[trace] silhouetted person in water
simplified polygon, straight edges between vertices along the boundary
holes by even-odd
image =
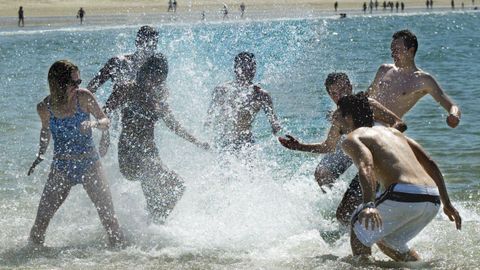
[[[90,82],[87,87],[91,92],[95,93],[99,87],[109,80],[111,80],[113,85],[113,92],[118,87],[135,79],[138,71],[148,58],[154,55],[157,48],[158,38],[158,32],[150,26],[142,26],[137,33],[135,44],[137,50],[134,53],[121,55],[110,58],[97,74]]]
[[[338,3],[337,0],[334,4],[334,9],[336,13],[338,8]]]
[[[367,8],[367,4],[365,1],[363,4],[363,12],[366,13]]]
[[[122,129],[118,144],[118,160],[121,173],[126,179],[134,181],[140,181],[146,200],[148,212],[154,222],[163,223],[177,202],[183,194],[185,188],[183,179],[175,172],[166,167],[161,160],[156,144],[155,133],[155,125],[160,120],[177,135],[194,144],[205,149],[209,149],[209,144],[201,142],[187,132],[175,118],[167,102],[168,90],[165,85],[168,72],[168,64],[166,58],[161,54],[156,54],[148,59],[138,71],[134,81],[116,88],[109,97],[104,107],[104,111],[108,114],[116,110],[121,110],[122,118]],[[108,148],[108,138],[103,138],[101,143],[107,143],[103,148]]]
[[[404,11],[405,6],[404,2],[401,2],[401,10]]]
[[[452,0],[451,3],[451,8],[454,9],[455,9],[455,4],[454,0]]]
[[[399,3],[398,0],[395,4],[396,11],[398,12],[399,7]]]
[[[168,5],[167,12],[169,12],[173,11],[173,1],[171,0],[169,0]]]
[[[243,2],[240,4],[241,18],[243,18],[245,11],[246,7],[244,3]]]
[[[176,13],[177,7],[177,1],[175,0],[173,2],[173,12]]]
[[[216,148],[221,151],[236,152],[244,148],[252,145],[255,141],[252,131],[252,125],[255,118],[259,111],[263,110],[270,124],[273,134],[277,134],[281,129],[279,122],[273,108],[273,104],[272,99],[269,93],[253,82],[256,71],[256,63],[254,53],[242,52],[237,55],[234,62],[235,80],[218,86],[214,89],[211,103],[208,110],[208,117],[205,124],[213,129],[215,133],[214,139]]]
[[[82,7],[78,10],[77,14],[77,18],[81,19],[80,20],[80,23],[83,24],[83,19],[86,13],[85,12],[83,8]]]
[[[228,8],[226,4],[224,4],[222,10],[223,15],[223,19],[228,19]]]
[[[24,27],[24,11],[22,6],[20,6],[18,12],[18,27]]]

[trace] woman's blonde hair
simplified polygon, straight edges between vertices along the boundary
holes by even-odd
[[[67,88],[72,82],[72,73],[79,70],[77,66],[67,60],[59,60],[54,63],[50,68],[48,74],[48,78],[50,93],[50,101],[52,108],[56,107],[67,102]]]

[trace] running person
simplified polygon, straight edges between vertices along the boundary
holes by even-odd
[[[442,89],[433,76],[418,68],[415,63],[415,57],[418,47],[417,37],[410,30],[402,30],[395,33],[392,38],[391,47],[391,54],[395,64],[384,64],[380,66],[371,85],[368,89],[367,94],[372,98],[376,100],[401,118],[424,96],[430,94],[448,113],[446,121],[449,126],[454,128],[459,124],[461,116],[461,112],[459,108]]]
[[[235,57],[234,64],[235,80],[216,87],[213,92],[212,100],[208,110],[208,116],[206,125],[211,127],[215,132],[215,141],[217,149],[236,152],[243,148],[254,144],[255,140],[252,131],[252,125],[255,118],[259,111],[263,110],[266,115],[272,129],[272,134],[276,134],[282,129],[274,111],[272,99],[269,93],[253,82],[256,71],[256,61],[253,53],[246,52],[242,52]]]
[[[450,201],[443,177],[437,165],[418,143],[394,129],[381,126],[373,126],[373,114],[365,96],[346,96],[338,102],[342,117],[349,133],[342,146],[345,151],[352,159],[359,170],[360,182],[363,192],[363,204],[358,207],[352,218],[351,244],[353,255],[365,257],[371,255],[371,246],[376,243],[381,251],[396,261],[416,261],[421,258],[414,249],[408,246],[408,242],[424,229],[436,217],[442,202],[444,211],[451,221],[455,222],[457,230],[461,230],[461,217]],[[378,182],[386,192],[376,196],[376,188]]]
[[[28,175],[32,174],[35,167],[42,161],[52,135],[54,142],[54,156],[47,182],[41,197],[35,222],[31,230],[29,240],[32,244],[43,245],[48,224],[67,197],[72,187],[77,184],[81,184],[94,204],[103,225],[108,235],[110,245],[114,246],[123,243],[123,236],[116,218],[108,183],[103,173],[99,159],[92,137],[92,127],[104,130],[109,128],[109,120],[102,111],[95,98],[88,90],[78,88],[81,82],[79,68],[67,60],[55,62],[51,67],[48,74],[48,78],[50,89],[50,95],[37,105],[37,109],[42,125],[40,136],[40,148],[36,159],[29,170]],[[98,120],[90,120],[91,113]]]
[[[301,143],[291,136],[287,135],[287,139],[283,138],[279,138],[280,143],[289,149],[315,153],[326,153],[315,170],[315,179],[321,188],[326,185],[331,185],[353,164],[352,160],[343,152],[340,145],[346,133],[340,113],[337,107],[332,116],[331,126],[325,141],[315,144],[305,144]],[[362,194],[357,175],[352,181],[343,198],[337,210],[336,217],[344,225],[348,225],[352,213],[361,202]],[[326,90],[333,101],[337,104],[339,99],[345,96],[352,95],[352,86],[348,77],[345,73],[337,73],[335,72],[328,75],[325,81]],[[406,130],[406,125],[396,115],[374,100],[368,99],[370,105],[374,112],[375,120],[386,125],[394,127],[402,131]]]
[[[183,194],[185,188],[183,179],[175,172],[167,168],[161,161],[155,141],[154,133],[155,125],[158,120],[163,120],[168,128],[172,130],[175,134],[200,147],[208,149],[210,145],[201,142],[187,132],[175,118],[167,102],[168,93],[165,83],[168,72],[168,62],[162,54],[150,57],[139,70],[135,81],[115,89],[107,100],[104,110],[109,114],[122,107],[122,128],[118,145],[118,158],[121,173],[129,180],[140,181],[147,205],[147,209],[154,222],[162,223],[167,217]],[[102,142],[108,142],[105,138]]]
[[[89,83],[87,87],[92,93],[95,93],[99,87],[109,80],[111,80],[113,84],[113,91],[115,91],[117,87],[119,87],[134,80],[138,71],[148,58],[154,55],[157,48],[158,40],[158,31],[149,26],[142,26],[138,31],[136,36],[135,45],[137,49],[133,54],[128,54],[117,56],[110,58],[104,66],[98,73]]]

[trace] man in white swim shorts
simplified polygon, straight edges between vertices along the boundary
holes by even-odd
[[[367,257],[371,255],[371,247],[375,244],[388,256],[397,261],[415,261],[420,259],[416,251],[408,246],[408,242],[424,229],[437,214],[442,202],[444,211],[451,221],[455,221],[457,229],[461,229],[461,217],[450,201],[443,177],[437,165],[418,143],[392,128],[377,126],[373,127],[373,114],[365,96],[359,95],[350,95],[339,100],[338,105],[345,125],[350,129],[346,138],[342,144],[345,153],[349,155],[358,169],[363,196],[363,203],[357,208],[352,217],[351,246],[354,256]],[[386,191],[376,196],[377,181]]]

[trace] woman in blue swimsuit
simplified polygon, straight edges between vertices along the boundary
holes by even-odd
[[[72,62],[62,60],[54,63],[49,70],[48,76],[50,95],[37,105],[37,111],[40,117],[42,125],[40,136],[40,148],[36,159],[29,170],[28,175],[32,174],[34,169],[42,160],[52,135],[54,143],[54,153],[49,176],[41,197],[35,222],[31,230],[29,241],[36,245],[43,245],[48,225],[53,216],[65,200],[73,186],[81,183],[97,210],[101,221],[108,235],[110,245],[115,246],[121,244],[124,239],[114,212],[110,190],[102,170],[100,161],[92,139],[92,128],[107,130],[110,122],[101,109],[94,96],[88,90],[78,89],[81,82],[79,70]],[[90,120],[91,113],[98,120]]]

